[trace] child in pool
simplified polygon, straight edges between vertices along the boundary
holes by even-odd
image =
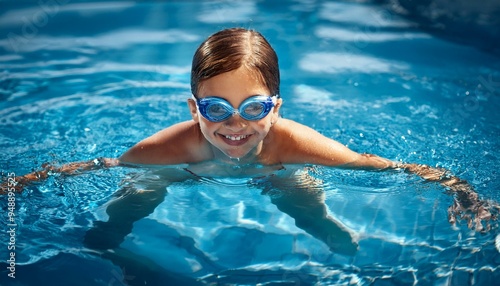
[[[459,218],[467,219],[469,227],[474,227],[478,230],[483,230],[483,222],[492,218],[487,202],[481,201],[467,182],[449,174],[446,170],[434,168],[423,165],[397,163],[375,155],[358,153],[302,124],[280,117],[279,112],[283,102],[279,91],[280,77],[277,55],[265,38],[258,32],[240,28],[233,28],[220,31],[207,38],[197,49],[192,62],[191,81],[192,98],[187,100],[192,119],[169,127],[138,143],[117,159],[109,158],[101,158],[86,162],[73,163],[58,167],[46,165],[43,170],[16,178],[18,191],[27,183],[44,179],[52,172],[71,174],[86,170],[123,165],[138,164],[171,165],[187,163],[193,166],[213,161],[236,165],[248,166],[254,164],[279,167],[283,164],[312,164],[337,167],[377,170],[392,169],[403,169],[408,172],[416,174],[427,180],[438,182],[456,194],[454,205],[449,208],[449,219],[452,224]]]

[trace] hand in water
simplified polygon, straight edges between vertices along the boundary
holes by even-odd
[[[24,175],[25,176],[7,177],[0,185],[0,194],[6,194],[10,192],[19,193],[23,191],[24,187],[34,182],[41,181],[47,179],[49,175],[53,172],[58,172],[57,168],[45,162],[42,166],[43,169],[39,171],[35,171],[31,173]]]
[[[458,220],[466,220],[469,228],[478,231],[485,232],[491,230],[491,221],[496,219],[497,215],[500,210],[500,206],[495,202],[485,200],[481,200],[470,184],[466,181],[454,176],[450,175],[447,170],[440,168],[435,168],[424,165],[410,164],[403,164],[399,166],[407,172],[415,174],[426,180],[438,182],[446,188],[448,192],[454,196],[454,200],[453,205],[448,208],[448,220],[454,226]]]
[[[60,167],[56,167],[48,163],[44,163],[42,166],[42,170],[32,172],[23,176],[11,177],[6,178],[0,185],[0,195],[9,193],[10,192],[21,193],[24,187],[34,182],[46,180],[51,174],[70,175],[78,175],[85,171],[95,170],[105,168],[119,166],[119,160],[111,158],[97,158],[89,161],[69,163]]]

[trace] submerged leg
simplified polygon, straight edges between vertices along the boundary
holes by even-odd
[[[283,179],[284,178],[272,178],[266,186],[264,193],[269,194],[272,202],[282,211],[295,219],[295,225],[302,229],[314,237],[322,241],[329,246],[332,252],[347,255],[353,255],[357,252],[358,246],[356,239],[348,228],[339,221],[329,215],[324,200],[324,191],[320,188],[316,180],[306,173],[299,177]]]
[[[134,185],[138,185],[142,187],[130,186],[124,187],[117,192],[117,197],[107,205],[106,212],[109,217],[108,221],[95,221],[92,229],[87,232],[84,239],[84,245],[97,255],[110,261],[122,269],[124,285],[203,285],[198,280],[167,270],[148,258],[120,247],[126,236],[131,233],[134,223],[139,220],[153,213],[156,207],[163,202],[167,194],[167,186],[175,182],[181,182],[194,177],[190,174],[180,169],[165,169],[141,177],[134,181]],[[196,252],[193,245],[188,242],[184,243],[188,251]]]
[[[107,222],[99,221],[95,221],[93,228],[87,231],[84,240],[84,245],[91,249],[100,250],[117,248],[123,242],[125,237],[131,232],[135,222],[153,213],[156,207],[162,203],[167,193],[167,186],[172,183],[186,180],[193,177],[189,173],[178,169],[169,169],[160,173],[153,173],[153,176],[146,176],[139,178],[137,184],[144,186],[139,190],[134,186],[128,186],[121,189],[116,193],[121,194],[109,203],[106,209],[109,218]]]
[[[84,239],[84,245],[89,248],[102,250],[105,249],[113,249],[119,246],[127,235],[132,231],[133,223],[151,214],[158,205],[162,203],[166,194],[166,190],[145,190],[139,191],[134,189],[122,190],[125,194],[121,197],[114,199],[107,207],[106,212],[109,216],[109,220],[105,222],[101,221],[95,221],[92,229],[88,230]]]

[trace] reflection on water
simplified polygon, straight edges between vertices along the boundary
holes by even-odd
[[[282,74],[283,116],[304,123],[360,152],[376,153],[392,159],[446,167],[473,184],[482,198],[499,201],[497,168],[499,123],[498,58],[466,46],[460,46],[434,37],[384,6],[332,1],[284,1],[130,3],[118,2],[101,3],[67,3],[51,9],[45,24],[33,21],[41,6],[7,2],[0,15],[0,50],[0,142],[3,151],[1,161],[5,172],[26,173],[46,162],[57,164],[99,157],[116,157],[141,139],[169,125],[190,118],[187,106],[191,57],[200,40],[223,26],[243,26],[261,30],[278,52]],[[447,223],[447,209],[453,201],[441,187],[398,172],[372,172],[339,170],[314,166],[277,166],[239,169],[215,165],[191,167],[191,173],[179,169],[116,168],[73,177],[52,176],[47,182],[29,187],[17,200],[19,281],[25,284],[53,284],[56,276],[62,284],[109,285],[144,281],[182,285],[216,283],[225,284],[289,283],[298,285],[321,284],[466,284],[493,285],[499,278],[498,226],[485,235],[476,234],[461,223],[455,229]],[[0,236],[0,244],[6,245],[7,236]],[[103,252],[106,247],[114,247],[116,252]],[[6,249],[1,249],[0,256],[7,257]],[[0,284],[7,278],[1,271]]]

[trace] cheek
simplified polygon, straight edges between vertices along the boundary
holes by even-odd
[[[206,138],[211,137],[212,137],[214,132],[220,127],[220,123],[215,123],[205,120],[207,119],[201,118],[200,119],[199,123],[201,131]]]
[[[270,118],[266,118],[266,119],[254,123],[253,128],[260,133],[266,133],[262,135],[266,135],[272,125],[271,123],[271,119]]]

